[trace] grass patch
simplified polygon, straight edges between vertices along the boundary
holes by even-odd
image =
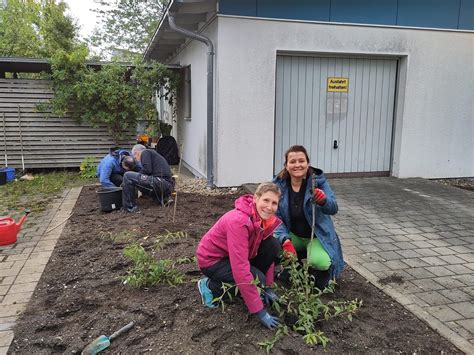
[[[0,186],[0,215],[10,215],[21,214],[26,207],[34,212],[39,212],[45,210],[50,202],[61,192],[66,188],[77,186],[81,186],[96,181],[95,179],[82,179],[77,171],[69,171],[63,170],[61,171],[55,171],[44,173],[34,174],[34,179],[30,181],[25,181],[19,180]]]

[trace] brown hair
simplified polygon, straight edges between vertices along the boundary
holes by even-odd
[[[259,197],[260,197],[267,192],[272,192],[276,194],[280,197],[281,196],[281,192],[278,186],[275,184],[271,182],[264,182],[260,184],[259,184],[256,190],[255,195]]]
[[[300,152],[304,153],[308,163],[309,165],[310,161],[307,151],[304,146],[300,145],[292,145],[285,153],[285,160],[283,169],[277,174],[277,177],[281,179],[285,180],[289,178],[289,174],[287,170],[286,171],[286,166],[288,161],[288,157],[289,153]]]
[[[128,171],[133,171],[135,168],[135,162],[133,158],[129,156],[124,156],[121,163],[123,168]]]

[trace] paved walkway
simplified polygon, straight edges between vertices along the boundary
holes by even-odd
[[[342,243],[346,262],[368,280],[390,295],[420,318],[423,319],[467,354],[474,354],[474,193],[422,179],[370,178],[356,179],[331,179],[330,183],[336,194],[339,206],[339,212],[334,219]]]
[[[0,246],[0,355],[6,354],[13,338],[13,326],[20,313],[24,310],[32,294],[52,253],[58,239],[75,204],[82,188],[75,188],[64,191],[61,197],[57,199],[47,211],[39,214],[32,214],[28,216],[19,233],[17,243],[6,246]]]

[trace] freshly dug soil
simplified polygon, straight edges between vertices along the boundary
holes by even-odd
[[[185,231],[188,237],[168,242],[162,250],[156,252],[155,257],[176,259],[184,257],[193,257],[199,239],[223,213],[232,208],[236,195],[206,196],[183,193],[179,195],[175,223],[172,222],[173,207],[159,207],[148,199],[140,198],[140,214],[125,214],[121,212],[101,213],[93,187],[85,187],[28,306],[16,325],[15,336],[9,352],[29,354],[58,352],[79,353],[89,342],[102,334],[109,335],[131,321],[135,322],[134,328],[114,341],[106,352],[121,353],[165,353],[204,354],[219,353],[234,354],[265,353],[256,343],[273,338],[274,331],[265,329],[254,316],[249,316],[242,301],[238,300],[221,309],[209,309],[203,306],[196,285],[200,272],[194,262],[178,266],[185,274],[185,283],[175,287],[167,285],[138,289],[122,283],[131,264],[122,254],[124,247],[134,238],[150,251],[158,235],[168,232]],[[349,267],[345,269],[334,297],[338,299],[363,299],[363,306],[350,322],[345,318],[336,318],[320,323],[321,329],[331,340],[326,349],[328,353],[447,353],[451,354],[460,353],[454,346],[393,300],[374,287]],[[280,354],[307,354],[324,349],[320,346],[311,348],[305,344],[301,334],[293,333],[277,343],[273,351]]]

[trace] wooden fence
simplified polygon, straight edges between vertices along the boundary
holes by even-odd
[[[70,167],[79,167],[82,160],[86,157],[94,157],[97,161],[108,153],[110,148],[116,145],[104,125],[98,128],[77,124],[71,117],[46,117],[36,109],[38,103],[44,102],[53,97],[53,93],[47,80],[0,79],[0,164],[11,167],[22,169]],[[127,141],[119,142],[120,148],[131,149],[135,137],[132,132]]]

